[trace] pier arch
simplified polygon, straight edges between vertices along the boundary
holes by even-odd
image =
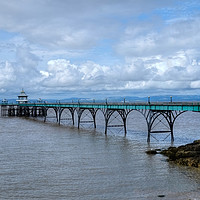
[[[54,122],[58,123],[59,121],[59,108],[55,107],[51,108],[53,107],[45,107],[44,109],[45,111],[44,122]]]
[[[120,127],[124,129],[124,135],[128,134],[127,133],[126,122],[127,114],[125,109],[107,109],[103,110],[103,111],[105,119],[105,134],[107,134],[108,128],[114,127],[116,128],[120,128]]]
[[[129,132],[133,134],[137,133],[141,133],[146,134],[148,129],[148,128],[147,124],[146,119],[143,114],[141,110],[129,110],[127,113],[127,118],[126,122],[127,120],[126,126],[127,124],[127,134],[129,134]]]
[[[197,135],[199,135],[199,132],[197,132],[198,128],[200,130],[199,120],[200,116],[200,112],[187,111],[189,112],[184,112],[184,113],[178,116],[174,124],[174,132],[176,137],[175,139],[177,140],[180,138],[176,138],[182,136],[180,137],[183,139],[184,137],[187,142],[188,140],[188,134],[196,136]],[[184,130],[184,132],[183,132],[179,130]]]
[[[174,140],[174,125],[175,121],[178,117],[180,115],[186,111],[182,111],[160,110],[153,110],[139,109],[137,110],[129,110],[127,113],[127,118],[130,117],[130,116],[133,111],[137,111],[143,115],[145,119],[147,127],[147,142],[150,142],[150,139],[151,137],[158,141],[159,141],[156,137],[155,135],[161,133],[165,133],[167,134],[164,139],[164,140],[171,136],[171,142],[175,141]]]
[[[60,126],[60,124],[64,125],[66,124],[69,125],[73,125],[74,127],[74,118],[75,108],[60,108],[59,113],[59,118],[58,122]]]
[[[105,130],[105,118],[104,113],[102,109],[98,109],[96,112],[96,129],[101,131],[104,130]]]
[[[175,141],[174,140],[174,123],[178,116],[185,112],[186,111],[161,110],[149,110],[147,113],[145,110],[144,116],[145,116],[148,128],[148,131],[147,142],[150,142],[150,138],[152,137],[158,141],[154,135],[155,134],[162,133],[166,133],[167,135],[164,139],[164,140],[171,136],[171,142]]]
[[[93,124],[93,126],[96,130],[96,113],[98,109],[92,108],[77,108],[76,110],[78,118],[78,129],[79,129],[81,125],[85,124],[86,126],[86,124],[90,125]]]

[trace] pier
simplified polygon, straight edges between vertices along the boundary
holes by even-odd
[[[115,103],[82,103],[79,102],[75,103],[25,103],[15,104],[1,103],[1,116],[33,117],[34,118],[41,117],[45,123],[50,114],[56,119],[56,123],[60,124],[62,120],[71,120],[72,124],[75,125],[75,118],[74,116],[76,111],[77,117],[77,124],[79,130],[81,124],[88,123],[92,124],[95,129],[96,127],[96,115],[98,111],[102,112],[104,117],[105,129],[105,135],[109,127],[123,127],[125,136],[127,133],[127,118],[132,111],[137,111],[141,113],[144,117],[146,121],[148,130],[147,137],[147,142],[150,142],[150,139],[153,133],[168,133],[168,136],[171,136],[171,141],[174,142],[174,134],[173,129],[175,121],[181,114],[187,111],[200,112],[200,103],[198,102],[137,102],[129,103],[125,102]],[[121,120],[114,124],[112,123],[110,119],[114,114],[119,116]],[[64,116],[65,111],[69,112],[68,117]],[[84,114],[88,115],[90,116],[84,119]],[[164,130],[160,127],[165,126]],[[159,127],[157,129],[154,127]]]

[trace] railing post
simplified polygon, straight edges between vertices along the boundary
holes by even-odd
[[[148,102],[150,105],[150,96],[148,96]]]

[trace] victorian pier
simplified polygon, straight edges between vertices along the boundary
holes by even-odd
[[[19,101],[15,104],[10,104],[2,101],[1,108],[1,116],[13,116],[31,118],[41,118],[45,122],[50,115],[55,118],[56,123],[60,124],[62,120],[70,120],[74,126],[75,120],[79,129],[81,124],[88,123],[92,124],[95,129],[96,127],[96,116],[97,112],[102,112],[104,119],[101,123],[105,123],[105,135],[109,127],[119,127],[123,128],[125,136],[127,133],[127,119],[129,115],[132,111],[136,111],[142,114],[146,120],[148,133],[147,134],[147,142],[151,142],[150,141],[152,134],[157,133],[165,133],[171,136],[171,141],[174,142],[174,131],[173,131],[175,120],[183,113],[189,111],[200,112],[200,102],[143,102],[127,103],[129,102],[111,103],[106,102],[104,103],[79,103],[81,102],[73,103],[29,103],[26,98],[24,94],[20,97],[24,101]],[[114,115],[119,117],[121,119],[113,124],[111,118]],[[89,115],[85,119],[84,115]],[[76,113],[77,119],[74,118]],[[66,112],[68,113],[66,118]],[[162,126],[166,128],[164,130]],[[161,124],[158,126],[156,125]]]

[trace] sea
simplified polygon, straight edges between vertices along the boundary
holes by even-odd
[[[127,122],[127,135],[118,127],[110,127],[106,136],[104,133],[104,120],[101,113],[97,118],[97,128],[93,129],[93,124],[82,124],[79,130],[76,122],[74,126],[69,120],[58,125],[53,119],[49,119],[44,123],[42,118],[35,119],[31,118],[15,117],[0,117],[0,199],[5,200],[71,200],[155,200],[159,199],[170,200],[200,200],[200,169],[176,165],[172,162],[168,162],[166,157],[160,154],[153,155],[149,155],[144,152],[150,149],[163,149],[172,146],[178,146],[192,142],[200,138],[200,113],[190,112],[186,112],[180,115],[177,119],[174,126],[174,135],[175,141],[171,144],[171,138],[165,134],[156,134],[151,138],[151,142],[147,144],[147,126],[144,118],[139,112],[133,112]]]

